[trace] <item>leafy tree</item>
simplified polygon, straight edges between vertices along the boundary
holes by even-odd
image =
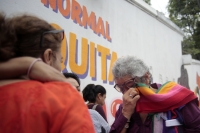
[[[142,0],[145,2],[150,5],[151,5],[151,0]]]
[[[196,46],[195,44],[196,51],[195,49],[196,54],[194,54],[194,58],[200,60],[200,21],[198,21],[196,25],[197,29],[196,27],[195,31],[193,35],[193,38],[195,42]]]
[[[172,21],[183,30],[185,34],[184,38],[182,42],[182,46],[183,54],[191,54],[194,59],[196,59],[200,60],[200,21],[199,23],[200,17],[200,0],[169,0],[169,2],[167,8],[169,13],[169,17],[171,20]]]

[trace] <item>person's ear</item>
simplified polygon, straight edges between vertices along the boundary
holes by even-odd
[[[150,76],[148,72],[146,73],[145,73],[144,77],[147,78],[151,77]]]
[[[146,84],[150,84],[151,80],[151,75],[148,71],[144,76],[146,79]]]
[[[101,97],[101,93],[98,93],[97,95],[100,100]]]
[[[43,61],[47,64],[51,66],[52,66],[53,62],[53,60],[52,53],[53,53],[51,49],[46,49],[44,52],[43,57]]]

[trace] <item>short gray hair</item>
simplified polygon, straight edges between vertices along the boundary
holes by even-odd
[[[126,56],[124,57],[118,58],[116,62],[115,62],[113,66],[112,71],[114,78],[114,79],[119,78],[121,78],[125,76],[131,76],[132,78],[137,77],[141,77],[147,73],[148,71],[149,73],[149,68],[147,66],[142,60],[137,58],[138,57],[132,56]]]

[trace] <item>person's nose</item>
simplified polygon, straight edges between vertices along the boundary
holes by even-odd
[[[121,90],[123,94],[127,92],[129,89],[128,87],[124,86],[121,88]]]

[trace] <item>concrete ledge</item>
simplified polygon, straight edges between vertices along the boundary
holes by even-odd
[[[184,36],[184,32],[168,18],[164,16],[164,14],[156,10],[143,1],[141,0],[125,0],[128,2],[132,4],[148,14],[156,19],[167,26],[171,29],[175,31],[181,35]]]
[[[200,65],[200,61],[198,60],[192,59],[192,64],[195,65]]]
[[[189,54],[185,55],[182,55],[182,65],[191,65],[192,63],[192,56]]]
[[[192,59],[192,56],[189,54],[185,55],[182,55],[182,65],[200,65],[200,61],[198,60]]]

